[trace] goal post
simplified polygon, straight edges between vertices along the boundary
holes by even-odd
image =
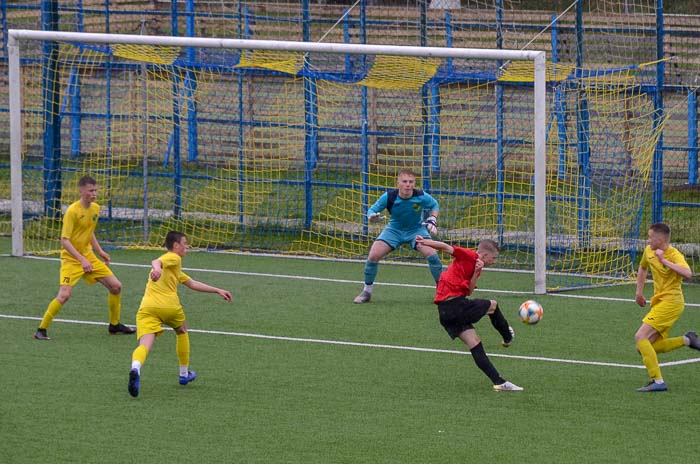
[[[477,71],[438,76],[442,60],[456,61],[530,62],[529,79],[534,89],[534,101],[530,101],[531,120],[522,126],[535,129],[530,135],[533,160],[533,217],[521,219],[535,226],[517,239],[534,252],[534,293],[546,293],[547,180],[546,157],[546,52],[539,51],[317,43],[304,42],[9,30],[7,43],[9,52],[12,255],[25,255],[25,224],[28,199],[22,197],[25,182],[39,182],[36,176],[23,180],[23,158],[28,150],[23,117],[36,119],[38,111],[24,112],[21,44],[27,41],[73,44],[79,49],[56,68],[67,71],[60,79],[60,95],[55,96],[63,112],[81,80],[113,77],[112,56],[147,64],[149,84],[173,98],[151,97],[145,102],[123,104],[137,112],[148,105],[148,115],[115,115],[110,102],[104,118],[95,118],[99,133],[81,135],[86,141],[103,140],[106,145],[90,152],[66,155],[73,170],[87,169],[107,180],[108,195],[105,201],[110,221],[120,221],[130,230],[139,227],[137,218],[120,216],[128,213],[157,218],[165,227],[178,226],[190,231],[219,230],[221,237],[202,239],[202,247],[258,248],[252,241],[233,246],[222,237],[255,229],[263,236],[274,235],[284,226],[306,235],[316,222],[320,228],[316,238],[332,251],[328,254],[342,256],[355,245],[346,243],[340,252],[335,241],[372,236],[365,218],[355,219],[351,210],[367,207],[369,193],[376,196],[402,166],[417,167],[424,187],[431,192],[431,177],[452,168],[455,175],[438,188],[444,197],[530,197],[526,192],[504,191],[500,166],[498,193],[481,192],[486,183],[470,187],[466,193],[456,190],[460,173],[475,169],[490,170],[479,159],[455,156],[441,164],[440,149],[454,142],[453,153],[473,144],[500,148],[502,135],[494,136],[495,128],[483,108],[493,108],[492,93],[477,94],[485,79]],[[160,126],[162,133],[151,135],[166,147],[157,165],[161,168],[175,166],[174,192],[176,206],[168,211],[158,205],[170,200],[163,192],[152,192],[146,207],[130,200],[118,205],[111,193],[128,188],[125,178],[160,174],[136,170],[135,166],[149,166],[144,134],[122,142],[132,150],[122,157],[115,149],[116,123],[128,126],[123,133],[134,136],[135,120]],[[377,96],[375,89],[414,92],[422,116],[413,114],[390,129],[377,128],[364,113],[370,108],[379,113],[388,106],[407,106],[392,96]],[[244,67],[251,75],[304,77],[302,94],[284,82],[273,90],[286,99],[281,106],[254,105],[245,88],[259,86],[269,93],[268,80],[246,81],[237,71]],[[357,87],[347,93],[334,92],[339,73],[323,81],[325,93],[319,92],[317,78],[305,78],[304,71],[322,77],[330,74],[317,63],[307,57],[311,54],[335,55],[344,78]],[[226,111],[238,111],[228,123],[194,132],[208,116],[196,112],[227,98],[227,91],[238,96],[234,105],[216,116],[223,121]],[[327,154],[342,159],[332,167],[342,180],[312,182],[310,175],[321,168],[317,148],[332,138],[336,152]],[[309,198],[339,186],[347,192],[319,202],[328,209],[353,201],[348,211],[329,218],[327,212],[318,213]],[[227,157],[214,157],[198,164],[197,144],[216,130],[219,138],[215,144],[228,150]],[[358,129],[339,129],[331,134],[318,122],[318,105],[328,108],[327,120],[359,117]],[[304,197],[306,207],[280,220],[270,220],[270,205],[292,200],[297,195]],[[362,186],[359,203],[353,188],[358,181],[356,165],[343,164],[343,158],[358,150],[363,158],[361,180],[374,179],[375,184]],[[208,61],[176,69],[172,68],[181,49],[197,49]],[[448,218],[456,232],[439,239],[474,242],[461,217]],[[125,89],[142,95],[142,87],[128,80],[145,73],[143,65],[126,64]],[[191,147],[192,176],[183,180],[178,171],[186,163],[179,158],[184,137]],[[480,232],[503,237],[503,217],[509,209],[500,204],[492,207],[500,225],[479,228]],[[65,110],[64,120],[73,118],[71,128],[58,128],[62,138],[81,131],[78,110]],[[458,133],[463,119],[478,120],[486,120],[475,134]],[[81,55],[101,46],[109,46],[109,58],[86,58]],[[458,87],[477,91],[474,102],[449,94]],[[209,211],[198,209],[198,199],[206,196],[221,209]],[[207,103],[196,95],[203,85],[218,89]],[[299,179],[283,179],[274,169],[301,171]],[[206,185],[197,185],[188,198],[180,197],[183,189],[194,186],[196,179],[207,179]],[[206,82],[202,76],[225,67],[227,71]],[[304,253],[305,249],[285,245],[281,252]],[[215,50],[237,51],[235,64],[226,53],[218,55]],[[145,154],[132,164],[136,143]],[[187,123],[189,132],[173,131],[173,125]],[[89,73],[80,74],[80,66],[97,63]],[[305,151],[303,159],[291,158],[296,149]],[[412,147],[413,140],[426,141],[421,148]],[[333,237],[324,232],[332,226],[338,231]],[[280,108],[290,115],[276,120]],[[318,248],[306,248],[308,254],[319,254]],[[97,98],[83,105],[100,106]],[[120,45],[137,47],[116,52]],[[356,107],[348,95],[363,102]],[[362,143],[361,151],[352,146],[353,141]],[[130,245],[114,239],[115,246]],[[394,60],[390,57],[406,57],[412,60]],[[529,178],[525,170],[518,178]],[[273,179],[263,187],[262,179]],[[453,120],[449,127],[442,119]],[[56,231],[54,222],[47,227]],[[36,58],[27,65],[36,66]]]

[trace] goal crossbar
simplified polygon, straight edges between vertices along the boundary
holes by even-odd
[[[291,52],[366,55],[388,55],[433,58],[449,58],[499,60],[506,61],[534,61],[534,162],[535,192],[534,269],[535,273],[534,292],[540,294],[546,292],[546,198],[546,136],[546,55],[544,51],[429,47],[284,41],[135,35],[23,30],[11,29],[8,33],[8,54],[10,129],[12,216],[12,255],[20,256],[24,255],[23,236],[21,151],[22,144],[21,105],[20,41],[33,40],[143,45],[162,46],[284,51]]]

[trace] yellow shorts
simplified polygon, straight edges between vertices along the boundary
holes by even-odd
[[[87,284],[91,285],[97,282],[98,279],[114,275],[105,263],[101,261],[94,255],[88,255],[87,258],[91,263],[93,267],[93,271],[89,273],[85,273],[80,263],[73,260],[61,259],[60,280],[59,285],[75,286],[78,281],[82,278]]]
[[[136,318],[137,334],[137,340],[146,334],[152,334],[161,335],[163,331],[162,324],[166,325],[174,329],[183,325],[186,319],[183,307],[177,308],[140,308],[137,313]]]
[[[675,323],[684,311],[684,304],[680,304],[675,302],[664,302],[662,301],[653,306],[644,318],[643,322],[651,326],[664,338],[668,337],[670,330]]]

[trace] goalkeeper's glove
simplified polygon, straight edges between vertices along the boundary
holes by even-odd
[[[384,220],[386,216],[384,216],[379,213],[371,213],[368,215],[368,219],[370,223],[378,223]]]
[[[437,219],[436,217],[431,215],[425,220],[423,224],[425,225],[428,231],[431,235],[435,235],[438,231],[437,226]]]

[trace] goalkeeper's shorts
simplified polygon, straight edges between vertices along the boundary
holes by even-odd
[[[421,225],[418,227],[408,230],[401,230],[388,224],[376,239],[386,243],[394,250],[401,246],[403,244],[410,244],[411,248],[415,249],[416,245],[415,238],[419,236],[426,238],[431,238],[430,234],[425,226]]]

